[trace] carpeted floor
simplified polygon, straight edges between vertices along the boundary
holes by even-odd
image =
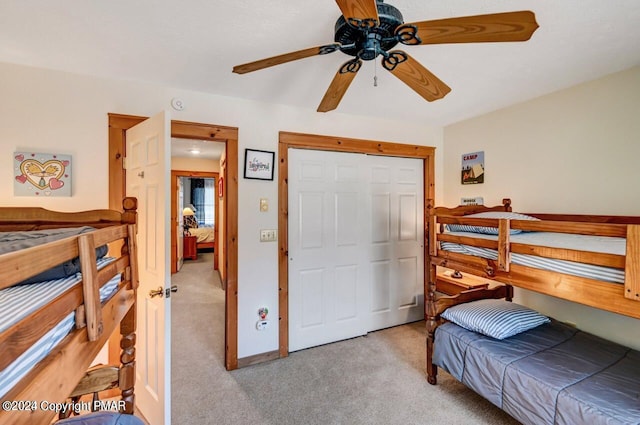
[[[441,370],[438,386],[430,386],[425,379],[425,338],[424,321],[371,333],[366,336],[292,353],[289,357],[229,372],[224,369],[224,296],[217,273],[212,270],[211,254],[200,253],[196,261],[186,261],[183,269],[173,277],[172,283],[179,285],[179,292],[172,297],[172,421],[174,425],[191,424],[441,424],[518,424],[513,419]]]

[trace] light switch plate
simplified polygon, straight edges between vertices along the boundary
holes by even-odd
[[[277,230],[275,229],[264,229],[260,230],[260,242],[267,242],[276,241],[277,239]]]

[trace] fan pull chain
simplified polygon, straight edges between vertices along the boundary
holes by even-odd
[[[374,71],[373,86],[376,87],[377,87],[377,61],[374,60]]]

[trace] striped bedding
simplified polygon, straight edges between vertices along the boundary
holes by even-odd
[[[519,243],[557,248],[564,248],[584,251],[625,255],[626,245],[626,240],[622,238],[545,232],[524,232],[510,236],[510,243]],[[616,283],[624,283],[624,270],[569,261],[553,259],[524,254],[511,253],[511,263],[550,271],[559,272],[576,276]],[[497,250],[441,241],[441,249],[447,251],[495,260],[499,259]],[[497,236],[484,234],[465,232],[447,232],[447,234],[477,238],[497,240]]]
[[[82,280],[78,272],[76,275],[66,278],[25,285],[16,286],[0,290],[0,332],[3,332],[38,309],[59,296]],[[0,397],[4,396],[8,391],[58,344],[72,329],[75,323],[75,312],[71,312],[35,344],[6,368],[0,372]],[[118,273],[100,289],[100,298],[103,303],[117,288],[122,278]],[[105,257],[98,260],[98,270],[115,260],[109,257]]]

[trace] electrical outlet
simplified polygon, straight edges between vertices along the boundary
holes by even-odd
[[[267,320],[261,320],[256,323],[256,329],[260,331],[266,330],[268,327],[270,322]]]
[[[260,198],[260,211],[263,212],[267,212],[269,207],[268,204],[268,199],[266,198]]]
[[[260,242],[269,242],[276,241],[277,239],[277,230],[275,229],[264,229],[260,230]]]

